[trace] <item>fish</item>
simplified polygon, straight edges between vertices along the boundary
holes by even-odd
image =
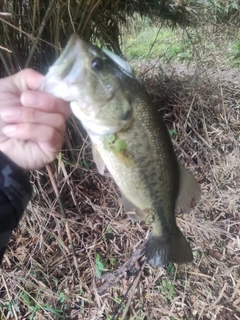
[[[200,187],[194,176],[180,164],[176,157],[168,130],[155,104],[132,68],[125,60],[111,52],[84,41],[77,34],[73,34],[58,59],[50,68],[41,86],[40,90],[46,91],[69,102],[73,113],[80,121],[90,137],[93,148],[93,158],[100,173],[103,174],[107,168],[120,190],[125,210],[134,221],[140,220],[152,225],[152,230],[145,247],[145,254],[146,260],[150,265],[158,267],[174,263],[181,264],[191,262],[193,258],[192,251],[188,242],[179,228],[176,221],[176,211],[187,213],[199,202],[201,195]]]

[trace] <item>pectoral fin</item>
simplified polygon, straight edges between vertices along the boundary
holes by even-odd
[[[94,144],[92,147],[92,151],[93,159],[96,165],[98,170],[101,175],[104,175],[105,168],[105,164],[98,150]]]
[[[200,187],[198,183],[191,173],[185,169],[181,164],[180,166],[180,188],[175,210],[178,213],[187,213],[194,208],[199,201],[201,197],[201,192]]]

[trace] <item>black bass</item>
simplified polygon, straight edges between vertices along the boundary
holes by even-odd
[[[66,47],[58,59],[50,69],[40,89],[71,102],[71,108],[76,117],[80,120],[90,136],[93,146],[93,156],[100,173],[103,174],[106,166],[121,191],[125,209],[134,220],[142,220],[152,224],[153,228],[149,239],[146,245],[146,258],[148,263],[155,266],[161,266],[172,262],[181,264],[193,261],[192,252],[188,243],[176,223],[175,211],[187,212],[199,201],[201,192],[198,184],[191,174],[182,167],[177,160],[167,128],[145,89],[135,76],[133,70],[124,60],[105,49],[101,49],[82,40],[76,35],[72,35]]]

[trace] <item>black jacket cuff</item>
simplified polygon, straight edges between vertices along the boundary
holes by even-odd
[[[21,168],[20,168],[4,154],[0,151],[0,232],[10,231],[15,228],[18,224],[29,201],[31,197],[32,189],[27,176]]]

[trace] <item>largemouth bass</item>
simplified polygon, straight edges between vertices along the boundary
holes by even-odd
[[[191,262],[193,258],[191,248],[176,223],[175,211],[187,212],[198,202],[201,192],[198,184],[191,174],[180,165],[175,155],[169,133],[156,107],[152,102],[146,90],[136,77],[130,65],[121,58],[106,50],[85,42],[76,35],[72,35],[66,47],[58,59],[50,69],[40,89],[71,102],[72,111],[81,122],[90,136],[93,146],[93,156],[100,173],[103,174],[106,166],[121,191],[125,209],[134,220],[142,220],[152,224],[152,232],[148,240],[145,253],[147,262],[155,266],[161,266],[172,262],[181,264]]]

